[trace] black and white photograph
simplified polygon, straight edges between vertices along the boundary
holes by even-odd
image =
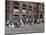
[[[43,33],[44,31],[44,3],[42,2],[34,2],[22,1],[17,1],[5,0],[5,33],[6,35],[11,34],[19,34],[32,33]]]

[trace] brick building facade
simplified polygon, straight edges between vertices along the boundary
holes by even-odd
[[[15,21],[14,20],[13,18],[15,18],[15,16],[19,16],[19,19],[23,18],[23,16],[26,16],[26,18],[29,18],[29,16],[32,16],[30,18],[35,18],[36,18],[36,19],[40,17],[40,13],[42,12],[43,14],[44,10],[44,5],[40,3],[30,2],[17,1],[6,1],[6,21],[9,20]],[[17,17],[17,19],[18,19],[18,18]]]

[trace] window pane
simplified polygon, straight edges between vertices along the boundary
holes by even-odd
[[[15,6],[14,7],[15,9],[19,9],[19,7]]]
[[[19,9],[14,9],[14,13],[17,12],[19,12]]]
[[[26,4],[23,4],[23,7],[26,7]]]
[[[19,2],[15,1],[14,4],[19,5]]]
[[[32,8],[29,8],[29,11],[32,11]]]
[[[26,10],[26,8],[22,8],[22,9]]]
[[[26,12],[26,10],[22,10],[22,12]]]
[[[32,6],[29,6],[29,8],[32,8]]]

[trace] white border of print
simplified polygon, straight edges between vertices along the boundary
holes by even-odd
[[[0,35],[5,35],[5,0],[0,0]],[[45,9],[46,7],[46,0],[12,0],[15,1],[24,1],[35,2],[44,2],[45,7],[44,8],[45,15],[46,15],[46,11]],[[26,34],[17,34],[20,35],[46,35],[46,34],[46,30],[44,30],[45,32],[43,33],[38,33]],[[43,28],[46,29],[46,20],[46,16],[45,17],[45,27],[44,25],[45,28]]]

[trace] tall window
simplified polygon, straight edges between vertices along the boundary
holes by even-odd
[[[19,14],[19,9],[14,9],[13,15],[14,14]]]
[[[18,1],[14,1],[14,7],[15,9],[19,9],[19,2]]]
[[[29,6],[29,11],[32,11],[32,6]]]
[[[26,10],[26,4],[23,4],[22,7],[22,9]]]

